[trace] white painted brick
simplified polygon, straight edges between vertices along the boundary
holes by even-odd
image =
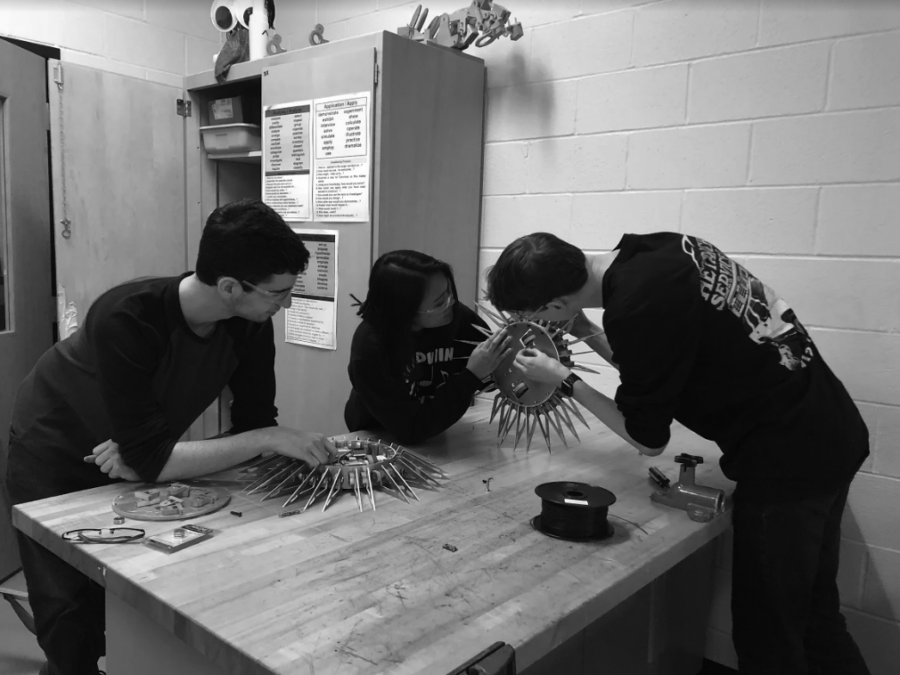
[[[106,14],[96,9],[60,0],[55,0],[52,11],[33,3],[18,3],[16,8],[0,7],[0,33],[12,37],[98,55],[105,55],[104,24],[103,20]]]
[[[576,133],[580,134],[678,125],[685,123],[685,114],[688,65],[680,65],[638,69],[586,78],[578,81],[578,110],[576,118]]]
[[[900,551],[877,548],[869,548],[868,565],[865,581],[865,590],[861,610],[886,618],[900,621]],[[896,501],[893,512],[896,513]]]
[[[900,256],[900,185],[889,185],[829,186],[822,189],[819,211],[819,220],[816,242],[816,252],[823,254]]]
[[[124,61],[166,72],[183,75],[185,66],[185,36],[168,30],[112,15],[105,15],[106,54],[113,59]]]
[[[300,49],[310,48],[309,35],[312,29],[302,31],[293,33],[286,36],[282,33],[283,40],[282,45],[286,47],[289,51]],[[329,24],[324,30],[324,39],[331,41],[337,41],[347,38],[347,21],[345,20]],[[314,20],[311,26],[315,26]]]
[[[323,24],[326,30],[326,36],[330,24],[346,19],[358,17],[377,11],[377,0],[331,0],[321,1],[317,0],[316,5],[317,13],[316,22]],[[396,26],[382,28],[388,30],[395,30],[400,24]],[[402,23],[408,23],[408,19]],[[309,30],[313,29],[312,25]]]
[[[525,27],[523,37],[514,42],[507,40],[496,41],[487,49],[482,49],[477,55],[484,60],[486,69],[486,87],[490,89],[509,86],[524,83],[534,78],[531,73],[533,63],[530,57],[532,47],[533,29]]]
[[[146,0],[146,23],[162,28],[211,41],[217,41],[220,32],[214,27],[210,17],[211,0]],[[105,2],[118,4],[118,0],[99,0]],[[280,14],[281,5],[286,3],[279,3],[277,14]]]
[[[827,84],[829,45],[825,43],[810,44],[705,60],[691,65],[688,117],[690,123],[754,118],[821,111],[824,107]]]
[[[347,36],[351,37],[369,34],[386,30],[390,32],[395,32],[397,28],[408,24],[418,3],[407,3],[406,4],[349,18],[347,22]]]
[[[539,231],[552,232],[564,239],[568,238],[572,199],[570,195],[540,195],[536,196],[484,197],[482,228],[482,246],[502,248],[520,236]]]
[[[607,13],[620,10],[664,1],[665,0],[582,0],[581,9],[582,15],[586,15],[603,13]]]
[[[377,0],[376,4],[377,10],[387,9],[398,6],[398,5],[407,4],[409,0]]]
[[[495,264],[504,246],[510,242],[505,242],[502,247],[491,249],[480,248],[479,253],[477,292],[476,297],[482,302],[486,304],[493,309],[493,305],[487,302],[486,298],[487,284],[487,273],[490,267]],[[482,313],[483,317],[489,325],[493,325],[490,319]]]
[[[484,149],[484,173],[483,192],[484,196],[495,195],[523,194],[526,190],[526,163],[529,153],[529,142],[514,142],[512,143],[487,143]]]
[[[529,146],[529,152],[526,164],[526,184],[528,193],[561,192],[582,192],[596,190],[623,189],[625,182],[625,170],[627,139],[624,133],[598,136],[560,138],[533,142]]]
[[[561,22],[534,29],[533,39],[531,77],[535,80],[554,80],[626,69],[630,65],[632,41],[633,12],[616,12]]]
[[[107,12],[142,20],[144,19],[144,0],[74,0],[75,3]],[[148,9],[154,5],[165,4],[163,5],[174,4],[164,0],[147,0]],[[208,16],[209,3],[203,0],[203,3],[198,3],[194,0],[192,1],[197,5],[191,9],[195,12],[201,4],[206,4],[206,12]],[[186,4],[190,4],[191,0],[187,0]]]
[[[900,478],[900,407],[894,406],[873,406],[875,409],[874,413],[877,419],[873,445],[873,458],[872,469],[876,474]]]
[[[897,300],[898,281],[900,277],[900,261],[772,258],[750,258],[746,259],[748,269],[776,291],[795,311],[803,324],[821,327],[900,332],[900,304]]]
[[[649,189],[660,188],[724,187],[745,185],[749,147],[750,124],[729,124],[704,127],[643,131],[630,134],[629,141],[627,184],[629,188]]]
[[[691,190],[685,193],[680,231],[711,241],[722,250],[732,253],[756,252],[765,253],[811,253],[814,249],[817,194],[816,188],[771,188],[757,189]]]
[[[844,614],[847,621],[849,631],[854,638],[861,651],[871,675],[896,675],[897,665],[900,661],[900,624],[848,609]]]
[[[162,71],[158,71],[151,69],[147,69],[145,79],[149,81],[170,86],[183,91],[184,85],[184,76],[179,74],[169,73]]]
[[[759,121],[754,124],[750,177],[750,184],[793,184],[895,180],[900,179],[900,108],[871,111],[829,114],[795,118]]]
[[[664,231],[679,231],[679,214],[681,206],[681,193],[676,191],[641,191],[637,192],[610,192],[575,195],[573,199],[572,224],[569,242],[585,250],[612,250],[619,242],[624,233],[643,234]]]
[[[900,406],[900,335],[894,334],[818,329],[813,328],[810,332],[821,353],[831,368],[843,382],[854,399],[891,405]]]
[[[214,57],[221,49],[221,45],[217,42],[212,41],[190,36],[186,36],[186,74],[192,74],[213,70],[215,62]]]
[[[636,13],[633,61],[636,66],[671,62],[746,50],[755,46],[758,20],[758,1],[748,0],[740,2],[699,2],[695,0],[673,0],[639,7]]]
[[[842,539],[840,546],[840,565],[837,578],[841,605],[858,609],[862,609],[863,599],[863,584],[866,574],[866,568],[868,560],[868,547],[864,544],[846,539]]]
[[[897,522],[897,505],[900,501],[900,480],[858,472],[851,485],[847,506],[844,512],[842,523],[842,535],[851,540],[864,543],[871,547],[877,547],[895,550],[900,550],[900,527]]]
[[[786,2],[782,0],[762,0],[759,39],[759,46],[790,43],[823,38],[886,30],[900,27],[900,7],[892,0],[805,0]]]
[[[564,21],[578,17],[581,13],[581,0],[554,0],[550,3],[546,0],[517,0],[513,2],[500,3],[512,11],[512,20],[520,22],[525,30],[549,24]],[[466,6],[467,2],[457,2],[440,10],[451,12]],[[476,54],[480,56],[477,52],[488,51],[496,46],[496,41],[487,48],[476,50]],[[509,38],[500,38],[505,42]],[[595,0],[585,0],[590,3]]]
[[[859,470],[869,473],[874,473],[874,459],[876,451],[879,419],[880,413],[882,409],[890,409],[886,406],[876,404],[861,402],[856,402],[857,407],[869,431],[870,453],[861,466]]]
[[[295,0],[291,2],[283,2],[279,3],[276,1],[276,15],[275,26],[276,30],[283,38],[282,46],[287,48],[287,36],[296,34],[303,36],[303,43],[296,48],[310,47],[308,36],[318,22],[316,18],[316,3],[308,0]],[[326,40],[340,39],[333,35],[328,35],[333,26],[328,26],[325,31]]]
[[[487,115],[485,136],[486,142],[567,135],[574,133],[576,102],[576,82],[567,82],[520,85],[487,90]]]
[[[60,60],[65,64],[71,64],[80,65],[100,70],[119,74],[140,79],[146,79],[146,69],[126,63],[67,49],[61,49]]]
[[[900,30],[887,33],[872,35],[838,41],[834,47],[832,74],[828,105],[828,109],[852,109],[881,106],[900,105]]]

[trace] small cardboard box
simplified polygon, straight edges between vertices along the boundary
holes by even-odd
[[[245,119],[246,111],[246,102],[242,96],[232,96],[214,99],[208,102],[209,121],[209,125],[219,125],[239,123],[249,121]]]

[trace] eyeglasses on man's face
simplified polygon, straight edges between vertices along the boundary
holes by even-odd
[[[288,296],[292,288],[290,287],[280,291],[272,291],[261,288],[249,282],[242,280],[240,283],[251,288],[265,297],[274,303],[282,303]]]

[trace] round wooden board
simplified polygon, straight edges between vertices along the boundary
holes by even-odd
[[[195,485],[173,481],[172,483],[158,484],[145,484],[137,485],[116,497],[113,502],[113,511],[122,516],[136,520],[157,521],[169,521],[190,519],[211,513],[220,509],[229,503],[231,496],[225,488],[217,486]],[[190,505],[190,499],[183,500],[183,513],[166,514],[160,513],[155,505],[138,507],[135,492],[150,490],[166,490],[175,483],[186,485],[192,490],[201,490],[215,497],[213,501],[200,507],[194,507]]]

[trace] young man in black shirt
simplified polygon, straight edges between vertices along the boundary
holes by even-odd
[[[666,448],[673,419],[720,446],[722,472],[738,484],[734,493],[733,636],[742,675],[828,673],[851,675],[869,673],[840,613],[837,583],[841,520],[851,480],[868,453],[868,430],[845,388],[829,368],[793,310],[767,286],[707,241],[680,234],[625,235],[613,252],[589,255],[551,234],[537,233],[522,237],[506,247],[489,274],[489,299],[497,308],[551,321],[576,319],[571,332],[579,338],[601,333],[585,342],[620,372],[620,382],[614,400],[584,384],[560,363],[533,350],[521,350],[515,361],[528,378],[549,382],[568,380],[574,398],[643,454],[657,455]],[[603,332],[586,318],[584,308],[603,308]]]
[[[201,236],[196,272],[168,278],[142,278],[114,288],[100,296],[88,311],[83,327],[44,354],[19,388],[12,418],[7,483],[14,504],[36,500],[107,484],[118,478],[156,482],[193,477],[224,469],[267,451],[302,459],[314,466],[330,460],[335,444],[321,434],[276,427],[273,315],[291,304],[290,291],[310,258],[302,242],[277,213],[258,200],[245,200],[220,207],[211,214]],[[53,675],[97,675],[97,660],[105,651],[103,589],[20,532],[18,540],[39,642],[49,661],[41,672]],[[233,394],[231,431],[216,439],[184,442],[178,439],[228,385]]]

